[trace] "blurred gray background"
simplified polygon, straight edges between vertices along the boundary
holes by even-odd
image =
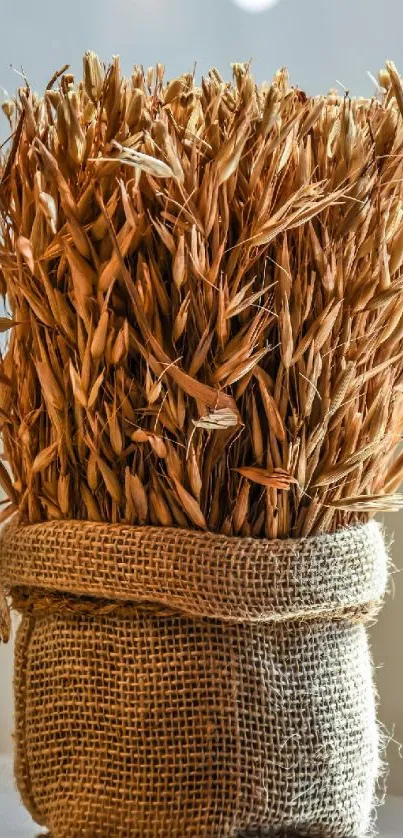
[[[158,61],[165,63],[168,77],[193,69],[196,61],[199,76],[213,64],[227,77],[230,72],[230,62],[252,59],[255,76],[260,81],[270,79],[277,67],[287,65],[293,82],[313,95],[341,85],[355,95],[371,96],[375,88],[366,71],[374,73],[391,57],[403,71],[402,39],[403,5],[401,0],[280,0],[259,11],[253,11],[254,6],[264,6],[264,0],[175,0],[79,0],[56,4],[47,0],[0,0],[0,87],[11,95],[22,82],[18,74],[22,67],[32,87],[41,91],[56,69],[69,62],[73,72],[80,73],[82,53],[92,48],[105,60],[120,53],[124,70],[129,73],[134,62],[150,66]],[[403,741],[403,576],[397,573],[392,576],[391,594],[373,635],[374,656],[380,697],[380,717],[390,744],[388,750],[390,773],[388,784],[389,793],[403,795],[403,764],[396,741]],[[12,647],[0,647],[0,752],[10,752],[12,747]],[[397,568],[402,567],[403,515],[386,516],[387,532],[396,534],[391,555]],[[7,137],[7,127],[4,121],[0,126],[0,137]]]
[[[82,53],[91,47],[105,59],[116,53],[120,54],[124,68],[129,71],[133,63],[152,64],[158,61],[164,62],[169,76],[192,70],[196,61],[199,73],[204,73],[212,65],[227,74],[230,62],[252,59],[254,71],[259,80],[266,80],[279,66],[288,65],[293,81],[311,93],[325,92],[339,80],[356,95],[369,95],[373,89],[365,71],[375,72],[389,56],[398,63],[402,44],[403,5],[401,0],[280,0],[265,11],[251,14],[231,0],[98,0],[76,0],[57,4],[48,0],[0,0],[0,84],[12,92],[19,80],[9,64],[20,70],[21,64],[33,87],[42,88],[57,68],[68,62],[73,70],[80,71]],[[258,0],[243,0],[243,5],[251,7],[258,4]]]

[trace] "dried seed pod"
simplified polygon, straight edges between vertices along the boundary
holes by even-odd
[[[53,444],[42,450],[37,454],[33,462],[31,467],[31,471],[32,475],[45,470],[53,461],[57,454],[58,443],[53,443]]]
[[[83,62],[84,84],[86,92],[90,99],[95,103],[101,98],[103,90],[105,74],[98,56],[93,51],[89,51],[85,54]]]
[[[175,477],[173,480],[178,500],[185,513],[196,527],[203,529],[207,528],[206,521],[198,502],[195,499],[183,486]]]
[[[96,329],[95,329],[91,345],[91,356],[95,359],[100,358],[104,353],[108,332],[109,314],[106,308],[101,314]]]

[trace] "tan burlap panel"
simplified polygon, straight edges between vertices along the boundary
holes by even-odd
[[[232,838],[256,826],[269,832],[291,826],[302,835],[344,838],[364,834],[369,821],[379,756],[370,663],[364,626],[324,621],[240,625],[175,616],[159,618],[141,611],[133,618],[53,615],[36,619],[24,617],[17,641],[16,658],[17,686],[16,776],[29,810],[57,838]]]
[[[6,528],[0,546],[0,576],[24,614],[16,643],[16,776],[23,798],[36,820],[48,827],[53,838],[229,838],[280,833],[329,838],[359,838],[370,824],[379,759],[373,683],[364,621],[379,603],[386,583],[386,555],[380,531],[374,523],[325,536],[297,541],[258,541],[169,529],[120,527],[80,522],[60,522],[35,526]]]

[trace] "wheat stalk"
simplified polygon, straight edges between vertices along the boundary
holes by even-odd
[[[26,87],[2,106],[12,128],[11,144],[1,164],[0,286],[12,316],[1,320],[1,330],[10,329],[10,340],[0,368],[0,419],[6,465],[0,464],[0,482],[9,498],[2,519],[16,511],[28,522],[67,518],[204,528],[227,534],[278,537],[330,531],[402,504],[397,491],[403,472],[403,457],[395,455],[403,423],[403,99],[400,77],[391,61],[380,75],[384,100],[344,99],[334,93],[313,99],[288,84],[286,71],[279,71],[270,86],[257,88],[247,66],[233,65],[234,82],[226,84],[215,69],[198,86],[190,73],[165,83],[162,65],[147,71],[135,66],[130,80],[121,76],[118,58],[106,69],[92,52],[84,57],[84,81],[77,83],[65,69],[55,74],[42,99]]]

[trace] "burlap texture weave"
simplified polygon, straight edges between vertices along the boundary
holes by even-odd
[[[375,781],[378,771],[378,741],[371,667],[364,620],[384,594],[387,561],[381,535],[374,523],[323,536],[295,541],[255,541],[173,529],[139,528],[77,522],[59,522],[25,527],[9,527],[3,535],[0,550],[0,576],[24,614],[16,642],[15,681],[16,709],[16,777],[23,799],[35,819],[49,829],[53,838],[232,838],[276,833],[345,838],[364,835],[370,823]]]

